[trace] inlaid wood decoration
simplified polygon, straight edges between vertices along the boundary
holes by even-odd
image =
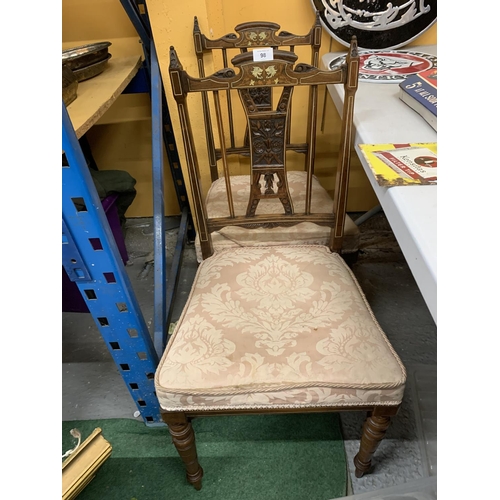
[[[395,49],[406,45],[430,28],[437,21],[437,0],[311,0],[313,8],[320,14],[321,22],[329,34],[342,45],[348,46],[352,36],[356,36],[359,48],[370,49]]]

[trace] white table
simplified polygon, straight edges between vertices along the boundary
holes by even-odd
[[[380,83],[360,82],[355,99],[354,121],[355,133],[354,142],[356,151],[400,246],[433,319],[437,323],[437,186],[407,186],[385,187],[379,186],[358,145],[363,144],[437,142],[437,134],[421,117],[398,98],[399,87],[397,83]],[[344,96],[343,88],[338,85],[328,86],[329,93],[339,113],[342,109]],[[407,50],[436,55],[436,45],[408,47]],[[341,53],[327,53],[322,58],[323,68],[327,69],[330,61]]]

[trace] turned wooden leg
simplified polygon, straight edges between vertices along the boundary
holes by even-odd
[[[360,450],[354,459],[355,471],[355,477],[360,478],[371,469],[371,459],[381,441],[385,435],[390,423],[390,417],[386,416],[374,416],[372,415],[367,418],[363,427],[363,432],[360,445]]]
[[[162,413],[163,420],[167,423],[174,444],[179,454],[185,465],[187,476],[187,480],[199,491],[202,486],[202,482],[203,470],[199,464],[196,449],[194,432],[191,424],[187,419],[186,415],[182,413]]]

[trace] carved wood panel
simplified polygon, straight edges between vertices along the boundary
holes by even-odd
[[[267,198],[278,198],[282,203],[285,215],[293,215],[293,206],[287,183],[286,170],[286,148],[287,130],[290,120],[290,106],[293,87],[284,87],[276,111],[260,110],[253,97],[252,89],[243,89],[239,90],[240,97],[247,116],[249,127],[248,139],[251,153],[251,186],[246,216],[255,216],[259,200]],[[262,176],[264,180],[264,189],[261,184]],[[277,180],[275,187],[275,175]]]

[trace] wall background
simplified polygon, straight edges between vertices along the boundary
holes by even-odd
[[[314,11],[309,0],[255,0],[245,3],[233,0],[191,0],[187,2],[166,2],[162,0],[146,0],[161,71],[185,180],[189,192],[189,182],[185,167],[185,162],[176,104],[171,95],[168,71],[170,45],[174,46],[185,69],[192,75],[198,74],[192,39],[193,19],[197,16],[202,33],[209,37],[217,38],[234,31],[234,26],[240,23],[259,19],[279,23],[282,29],[298,34],[307,34],[314,22]],[[99,169],[121,169],[130,172],[137,180],[138,196],[126,215],[133,217],[152,216],[150,100],[148,95],[122,95],[104,116],[87,134]],[[91,41],[111,40],[110,52],[116,57],[120,55],[143,54],[139,39],[119,0],[62,0],[63,49]],[[339,138],[338,131],[340,119],[330,97],[325,98],[323,88],[317,101],[319,105],[316,174],[325,188],[333,193]],[[348,211],[366,211],[379,203],[354,152],[350,177]],[[197,144],[203,186],[206,193],[210,183],[208,168],[204,166],[204,131],[201,107],[199,113],[190,115]],[[165,215],[177,215],[179,211],[168,163],[165,164]],[[328,52],[345,52],[345,47],[334,40],[324,31],[320,56]],[[437,44],[437,23],[425,33],[407,46]],[[293,106],[294,120],[305,118],[307,95],[296,95]],[[288,160],[290,169],[302,169],[304,156],[289,152]],[[230,165],[234,174],[247,172],[248,160],[234,159]],[[223,61],[206,57],[205,64],[207,75],[221,67]],[[310,62],[310,53],[308,47],[296,47],[299,61]],[[296,127],[292,129],[292,140],[300,140],[301,130]],[[232,108],[240,110],[239,119],[244,119],[238,101]],[[324,109],[325,113],[323,132],[320,127]]]

